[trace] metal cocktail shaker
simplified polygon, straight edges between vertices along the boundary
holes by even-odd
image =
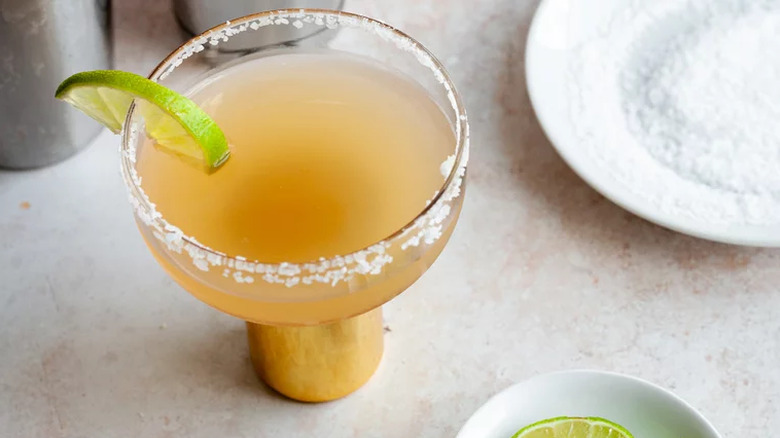
[[[174,7],[176,16],[183,28],[194,35],[202,33],[210,28],[236,18],[263,11],[280,9],[315,8],[337,10],[342,10],[344,0],[232,0],[228,1],[212,0],[174,0]],[[233,38],[219,45],[217,50],[223,53],[252,51],[258,48],[282,44],[289,44],[316,37],[322,32],[323,27],[304,23],[301,27],[287,26],[270,26],[263,28],[256,32],[246,33]]]
[[[86,145],[101,129],[99,124],[85,117],[67,104],[55,101],[54,96],[57,85],[69,75],[83,70],[106,69],[111,67],[110,0],[0,0],[0,167],[13,168],[31,168],[52,164],[72,155]]]

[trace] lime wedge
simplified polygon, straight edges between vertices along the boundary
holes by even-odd
[[[210,117],[190,99],[172,90],[141,76],[128,72],[112,70],[99,70],[77,73],[64,80],[56,90],[55,97],[66,101],[107,127],[115,133],[121,132],[125,118],[132,102],[136,100],[136,108],[144,118],[147,134],[163,149],[202,164],[208,169],[218,168],[229,156],[228,143],[222,131]]]
[[[540,421],[525,427],[516,433],[512,438],[633,438],[631,434],[623,427],[606,419],[595,417],[558,417]]]

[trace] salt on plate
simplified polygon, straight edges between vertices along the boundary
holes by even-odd
[[[711,224],[762,225],[780,224],[780,0],[667,0],[658,2],[626,1],[599,33],[579,46],[569,67],[570,118],[580,145],[600,168],[632,193],[665,213]]]

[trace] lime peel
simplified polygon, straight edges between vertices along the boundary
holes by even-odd
[[[215,169],[228,159],[230,152],[227,140],[223,132],[209,115],[188,98],[164,86],[142,76],[127,72],[115,70],[97,70],[78,73],[71,76],[63,81],[56,90],[55,97],[66,101],[102,124],[115,133],[121,132],[128,111],[135,100],[137,109],[144,118],[147,133],[156,143],[162,149],[204,164],[207,169]]]
[[[596,417],[569,417],[564,416],[546,419],[536,422],[519,430],[512,438],[633,438],[632,434],[622,426],[604,418]]]

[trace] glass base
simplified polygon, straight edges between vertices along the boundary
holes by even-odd
[[[278,392],[292,399],[307,402],[322,402],[341,398],[355,391],[368,381],[378,366],[383,353],[383,332],[381,307],[363,314],[332,323],[314,326],[286,327],[265,325],[247,322],[247,331],[251,358],[256,372],[263,381]]]

